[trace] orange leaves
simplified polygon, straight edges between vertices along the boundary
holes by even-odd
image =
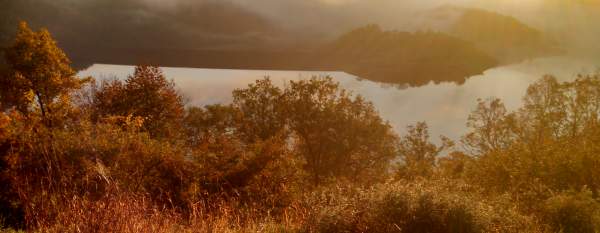
[[[142,65],[136,67],[135,73],[127,78],[124,82],[117,80],[102,82],[99,89],[95,91],[94,95],[93,114],[95,118],[103,118],[113,116],[127,116],[138,117],[143,120],[136,123],[142,124],[142,128],[147,131],[153,136],[158,137],[164,137],[175,136],[179,127],[184,114],[183,97],[176,91],[174,83],[165,77],[159,67]]]
[[[10,118],[4,114],[2,113],[0,113],[0,143],[6,136],[7,132],[7,128],[10,122]]]
[[[1,101],[9,106],[14,108],[28,115],[32,109],[38,109],[48,127],[52,125],[52,114],[62,111],[70,106],[70,101],[65,100],[73,90],[80,88],[86,80],[80,80],[75,77],[75,72],[70,66],[70,61],[66,55],[58,46],[48,31],[44,29],[37,32],[31,30],[23,21],[19,26],[19,30],[13,44],[5,51],[5,57],[9,68],[7,75],[0,76],[0,83]]]

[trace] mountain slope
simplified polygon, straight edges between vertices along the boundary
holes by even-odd
[[[268,47],[278,44],[286,34],[263,18],[230,3],[219,1],[204,1],[194,4],[183,5],[170,9],[153,8],[137,0],[74,1],[70,0],[0,0],[0,15],[4,15],[0,24],[0,45],[7,45],[14,34],[18,20],[26,20],[34,27],[47,27],[63,47],[77,63],[95,62],[93,54],[122,49],[138,50],[155,49],[229,49],[252,49]]]
[[[512,17],[480,9],[449,6],[446,6],[435,9],[427,15],[432,19],[428,22],[430,26],[454,36],[473,43],[479,48],[498,59],[502,63],[516,63],[524,60],[533,58],[560,54],[562,52],[555,41],[549,38],[540,31],[527,25]]]
[[[410,32],[383,31],[377,26],[372,25],[357,29],[344,35],[328,46],[322,51],[324,63],[360,77],[382,82],[395,83],[406,83],[414,85],[422,85],[432,81],[438,82],[447,81],[463,82],[467,77],[478,74],[498,64],[494,59],[465,41],[440,33],[426,32],[408,33]]]
[[[439,33],[415,33],[384,31],[375,26],[364,27],[346,34],[334,41],[325,41],[324,37],[315,36],[311,39],[297,36],[282,29],[285,25],[279,25],[228,1],[206,0],[165,8],[156,8],[137,0],[89,0],[85,1],[69,0],[0,0],[0,12],[3,16],[0,25],[0,46],[8,45],[19,20],[27,20],[34,27],[47,27],[79,68],[95,63],[126,64],[152,63],[163,66],[238,69],[315,70],[341,70],[369,80],[399,84],[422,85],[430,82],[451,81],[462,82],[467,77],[478,74],[496,65],[497,61],[463,40]]]

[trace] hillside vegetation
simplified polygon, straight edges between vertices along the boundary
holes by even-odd
[[[448,6],[437,8],[422,16],[429,22],[416,28],[433,28],[436,32],[414,32],[386,31],[374,25],[364,26],[337,36],[323,35],[307,29],[301,32],[291,32],[280,22],[269,21],[266,17],[230,2],[209,0],[198,3],[180,4],[168,9],[157,8],[136,0],[118,1],[93,1],[77,2],[69,1],[29,0],[15,1],[3,0],[0,13],[6,15],[0,23],[0,47],[9,45],[15,32],[14,24],[20,20],[29,20],[34,27],[47,27],[55,33],[60,44],[72,56],[74,68],[83,69],[95,63],[116,64],[158,64],[171,67],[188,67],[234,69],[293,70],[312,70],[343,71],[365,79],[402,85],[420,86],[432,82],[453,82],[462,83],[465,79],[500,65],[515,63],[539,57],[562,54],[557,44],[543,33],[511,17],[478,9]]]
[[[424,28],[429,28],[433,30],[443,32],[454,37],[470,42],[477,48],[494,58],[502,64],[518,63],[523,61],[540,57],[560,55],[564,53],[561,44],[541,30],[528,25],[513,17],[504,15],[498,13],[475,8],[469,8],[447,5],[428,11],[423,18],[418,26]]]
[[[436,82],[449,81],[461,83],[471,76],[479,74],[497,65],[497,61],[478,49],[468,42],[441,33],[427,32],[420,32],[412,33],[408,32],[384,31],[375,25],[371,25],[354,30],[344,35],[324,48],[321,52],[323,59],[321,63],[333,68],[337,68],[359,77],[380,82],[407,84],[418,86],[426,84],[432,81]]]
[[[562,52],[557,43],[538,30],[526,25],[514,18],[487,11],[476,9],[465,9],[459,19],[454,24],[450,30],[450,34],[457,37],[474,43],[477,47],[496,58],[503,63],[514,63],[534,58],[561,54]]]
[[[34,27],[46,27],[53,31],[61,45],[71,56],[74,68],[83,69],[95,63],[112,64],[160,64],[164,66],[233,69],[298,70],[312,70],[343,71],[365,79],[402,85],[420,86],[432,82],[453,82],[462,83],[465,79],[502,64],[512,63],[543,56],[558,54],[554,44],[539,31],[524,24],[513,18],[482,10],[453,7],[440,8],[423,17],[440,20],[449,25],[435,32],[415,32],[387,31],[373,25],[362,27],[334,36],[315,33],[308,28],[301,32],[289,32],[281,22],[268,21],[264,16],[232,3],[211,0],[196,4],[181,4],[169,9],[155,8],[136,0],[118,1],[68,1],[30,0],[14,1],[4,0],[0,13],[6,15],[0,23],[0,46],[7,46],[15,32],[14,25],[20,20],[29,20]],[[429,27],[424,25],[415,29]]]
[[[544,77],[529,87],[522,107],[511,112],[497,99],[480,100],[468,120],[469,133],[457,142],[443,137],[439,146],[431,142],[427,124],[422,122],[408,127],[405,132],[394,132],[368,100],[351,94],[327,77],[288,82],[284,88],[275,87],[267,77],[233,92],[233,104],[184,107],[183,98],[159,67],[141,65],[125,80],[101,81],[76,77],[66,54],[59,48],[46,30],[33,31],[23,22],[13,43],[4,53],[9,68],[0,74],[0,206],[1,232],[27,231],[32,232],[409,232],[531,232],[592,233],[600,231],[600,204],[598,197],[600,182],[600,75],[580,76],[575,81],[562,83],[552,76]]]

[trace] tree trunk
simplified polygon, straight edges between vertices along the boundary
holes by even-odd
[[[47,111],[46,106],[43,101],[40,93],[38,92],[36,92],[37,100],[38,98],[38,103],[40,107],[43,122],[47,125],[45,126],[51,127],[51,121],[47,116]]]

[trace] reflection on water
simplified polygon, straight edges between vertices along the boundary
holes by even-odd
[[[162,68],[168,78],[173,79],[187,99],[189,105],[201,105],[219,103],[227,103],[231,101],[231,91],[237,88],[242,88],[257,79],[269,76],[275,84],[282,86],[289,80],[304,79],[313,76],[331,75],[343,87],[372,101],[384,119],[388,120],[399,132],[403,132],[405,126],[420,121],[426,121],[429,125],[433,135],[444,135],[454,139],[459,139],[467,130],[465,126],[468,115],[476,105],[476,100],[480,98],[497,97],[503,100],[510,110],[518,108],[528,85],[547,74],[555,75],[560,80],[570,80],[575,78],[576,74],[596,72],[598,68],[591,62],[565,57],[555,57],[531,60],[519,64],[491,69],[487,71],[482,75],[471,77],[462,85],[451,83],[433,84],[412,88],[399,88],[387,86],[366,80],[360,80],[355,77],[342,72],[269,71],[201,69],[185,68]],[[134,72],[132,66],[125,66],[97,64],[80,73],[81,76],[90,76],[100,79],[116,77],[121,79]]]

